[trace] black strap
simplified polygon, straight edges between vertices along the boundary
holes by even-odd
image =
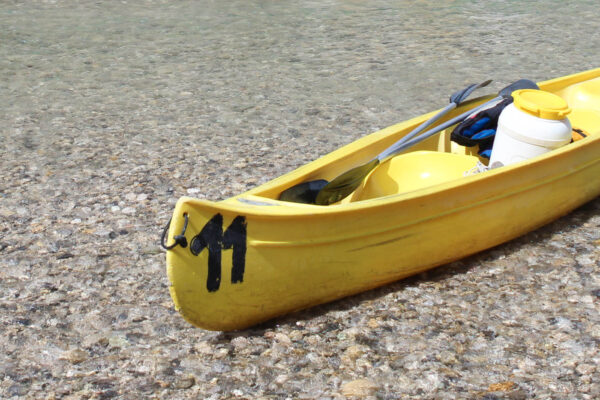
[[[451,140],[465,147],[472,147],[477,145],[484,146],[491,146],[494,140],[494,136],[487,137],[482,139],[473,139],[462,135],[462,132],[470,127],[479,120],[485,117],[489,118],[489,122],[481,129],[496,129],[499,116],[505,107],[512,103],[513,99],[512,98],[504,99],[492,107],[481,111],[474,115],[467,117],[463,122],[456,126],[451,135]]]
[[[179,245],[183,248],[187,247],[188,242],[185,236],[185,234],[188,224],[188,213],[183,214],[185,220],[183,228],[181,234],[174,236],[174,243],[168,247],[166,244],[166,239],[168,235],[168,232],[171,221],[170,218],[164,229],[161,238],[161,245],[165,250],[170,250],[174,248]]]

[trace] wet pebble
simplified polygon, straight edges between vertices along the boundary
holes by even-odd
[[[78,364],[82,362],[87,360],[89,356],[88,353],[83,350],[79,349],[74,349],[64,353],[61,357],[61,358],[66,360],[73,364]]]
[[[179,389],[188,389],[192,387],[195,383],[195,378],[192,376],[186,376],[188,377],[183,377],[177,380],[175,384],[175,387]]]
[[[358,379],[343,384],[341,387],[341,394],[347,397],[364,398],[375,394],[378,388],[376,384],[370,380],[366,379]]]

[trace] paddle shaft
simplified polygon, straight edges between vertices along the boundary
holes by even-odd
[[[502,95],[495,98],[458,116],[453,118],[438,126],[422,134],[411,140],[403,140],[401,139],[385,150],[376,157],[381,162],[387,159],[394,156],[407,148],[422,141],[443,130],[463,120],[471,114],[475,113],[502,99],[503,99]]]
[[[393,147],[398,146],[408,141],[412,138],[417,134],[421,132],[426,128],[427,128],[431,125],[436,122],[450,111],[457,107],[457,103],[452,102],[434,116],[420,125],[412,131],[389,147]]]
[[[439,120],[442,117],[455,108],[467,98],[474,90],[487,86],[493,80],[488,80],[478,84],[473,84],[464,89],[458,91],[452,94],[450,98],[450,104],[440,111],[435,115],[420,125],[412,131],[403,137],[391,146],[392,147],[400,146],[403,143],[407,142],[423,130]]]
[[[336,202],[344,198],[357,188],[367,175],[383,161],[395,155],[409,147],[426,139],[438,132],[485,108],[497,101],[507,97],[516,89],[533,88],[539,89],[535,83],[529,80],[521,79],[504,88],[499,92],[499,96],[444,123],[439,126],[424,133],[415,138],[412,137],[437,121],[444,115],[459,105],[471,93],[478,88],[488,85],[491,79],[480,84],[475,84],[453,94],[450,98],[451,103],[431,118],[420,125],[367,163],[351,169],[340,175],[322,187],[315,196],[310,192],[310,199],[315,198],[315,205],[328,205]],[[309,198],[302,193],[306,185],[302,183],[286,190],[282,194],[287,201],[294,201],[303,202]]]
[[[422,134],[417,137],[407,141],[402,139],[398,141],[369,162],[360,166],[354,168],[337,177],[322,188],[315,197],[315,204],[320,205],[328,205],[336,202],[344,198],[356,189],[368,174],[383,161],[397,154],[407,148],[462,120],[473,112],[476,112],[501,98],[501,96],[480,106],[470,110]],[[438,119],[450,109],[456,107],[456,102],[449,105],[443,110],[431,119],[432,122]],[[423,129],[420,127],[431,125],[426,122],[415,130]]]

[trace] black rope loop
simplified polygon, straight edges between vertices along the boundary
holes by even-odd
[[[187,247],[188,243],[185,234],[188,224],[188,213],[183,214],[185,220],[184,225],[182,231],[180,235],[175,235],[173,239],[174,239],[174,243],[168,247],[166,244],[166,239],[168,235],[168,232],[171,221],[170,218],[164,229],[161,238],[161,245],[165,250],[170,250],[174,248],[179,245],[183,248]]]

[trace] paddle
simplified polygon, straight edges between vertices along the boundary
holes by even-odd
[[[479,84],[472,84],[465,88],[457,91],[450,96],[450,104],[428,120],[423,123],[395,143],[390,147],[396,146],[407,141],[434,123],[449,112],[455,108],[467,98],[474,90],[487,86],[493,80],[488,80]]]
[[[409,147],[424,140],[454,124],[463,120],[470,115],[481,110],[502,99],[510,97],[512,92],[519,89],[540,89],[535,83],[529,80],[521,79],[511,84],[504,88],[499,92],[499,96],[444,123],[430,130],[411,140],[400,140],[385,150],[372,160],[360,166],[354,168],[340,175],[322,188],[317,195],[315,201],[316,205],[328,205],[340,201],[354,191],[362,182],[367,175],[382,162],[394,156]]]
[[[437,121],[442,117],[455,108],[467,98],[474,90],[487,86],[493,80],[488,80],[478,84],[472,84],[463,89],[454,92],[450,97],[450,104],[395,143],[390,149],[408,141],[416,135]],[[317,197],[324,187],[328,186],[328,182],[324,180],[317,180],[301,183],[287,189],[280,194],[279,200],[293,202],[314,204]],[[341,198],[345,197],[355,189],[353,189]],[[371,169],[366,170],[365,177]],[[360,182],[357,183],[356,188]]]

